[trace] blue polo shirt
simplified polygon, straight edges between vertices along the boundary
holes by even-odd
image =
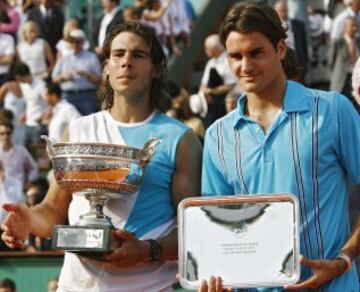
[[[360,184],[360,117],[346,97],[334,92],[325,92],[307,88],[296,82],[288,81],[283,108],[274,120],[266,134],[258,124],[245,115],[244,110],[247,96],[240,97],[237,109],[216,122],[208,129],[205,137],[202,184],[202,194],[209,196],[221,195],[279,193],[293,193],[298,197],[300,204],[300,230],[301,254],[311,259],[334,259],[349,237],[348,194],[349,181]],[[324,286],[326,291],[359,291],[359,282],[355,267]],[[301,278],[310,277],[310,270],[302,267]],[[270,291],[282,291],[278,288]]]

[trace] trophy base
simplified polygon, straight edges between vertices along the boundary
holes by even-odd
[[[105,260],[105,255],[113,251],[111,231],[114,229],[110,226],[98,225],[85,226],[77,225],[58,225],[53,228],[52,248],[58,250],[64,250],[76,253],[82,256],[93,258],[99,260]]]

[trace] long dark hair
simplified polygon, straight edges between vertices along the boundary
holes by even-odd
[[[153,79],[150,92],[150,107],[154,109],[163,110],[166,105],[166,101],[162,93],[163,90],[166,83],[167,72],[166,57],[153,29],[138,22],[124,22],[124,23],[117,25],[106,37],[103,47],[103,56],[104,60],[103,67],[110,56],[112,42],[115,37],[122,32],[131,32],[141,37],[148,45],[150,49],[150,57],[158,76]],[[105,109],[110,109],[114,103],[114,92],[110,84],[108,75],[106,76],[99,90],[98,94],[99,98],[103,101]]]

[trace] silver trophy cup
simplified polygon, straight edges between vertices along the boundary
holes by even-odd
[[[79,221],[74,225],[58,225],[53,228],[53,248],[76,252],[88,256],[99,258],[116,247],[116,243],[112,241],[111,232],[114,228],[110,218],[103,213],[103,208],[108,199],[118,199],[122,196],[130,196],[137,191],[140,186],[145,167],[150,161],[152,156],[155,152],[156,146],[160,141],[159,139],[152,139],[145,143],[142,149],[120,145],[99,143],[58,143],[45,136],[41,136],[46,140],[48,154],[52,162],[52,167],[55,178],[60,186],[70,193],[83,196],[90,202],[90,209],[87,214],[80,216]]]

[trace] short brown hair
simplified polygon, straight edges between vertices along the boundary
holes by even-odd
[[[104,66],[107,59],[109,59],[111,51],[111,45],[114,38],[122,32],[131,32],[141,37],[148,45],[150,49],[150,57],[158,76],[153,79],[150,92],[150,104],[151,108],[155,108],[160,110],[164,110],[165,106],[162,92],[165,86],[167,71],[166,58],[161,45],[153,29],[138,22],[125,22],[115,27],[106,38],[103,47],[103,57],[105,61],[102,66]],[[108,109],[112,107],[114,100],[113,94],[114,94],[109,81],[109,77],[107,76],[102,85],[99,91],[99,96],[105,104],[105,109]]]
[[[240,33],[245,33],[258,32],[263,34],[272,44],[276,50],[278,42],[282,39],[287,39],[286,31],[278,15],[274,9],[267,5],[259,3],[243,2],[235,5],[231,8],[224,21],[220,31],[220,38],[223,45],[225,46],[226,40],[231,31],[236,31]]]

